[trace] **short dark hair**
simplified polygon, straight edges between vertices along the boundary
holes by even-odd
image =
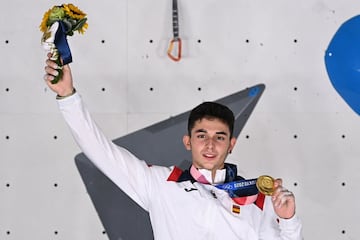
[[[214,118],[218,119],[224,123],[229,127],[230,133],[230,139],[233,135],[234,123],[234,115],[232,111],[226,106],[215,102],[203,102],[194,108],[190,113],[188,120],[188,133],[190,137],[191,135],[191,131],[193,128],[195,124],[195,122],[204,118],[207,119],[212,119]]]

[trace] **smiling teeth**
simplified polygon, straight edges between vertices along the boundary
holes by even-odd
[[[214,157],[216,155],[210,154],[204,154],[205,157]]]

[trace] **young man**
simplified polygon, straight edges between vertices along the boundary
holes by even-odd
[[[93,163],[133,200],[149,213],[155,239],[160,240],[210,239],[245,240],[271,240],[275,239],[298,240],[302,239],[301,230],[301,223],[295,213],[295,202],[294,195],[283,187],[281,179],[275,181],[275,192],[270,196],[265,196],[260,193],[253,196],[235,198],[219,187],[219,185],[241,179],[236,173],[236,165],[224,163],[227,156],[235,146],[236,140],[232,135],[234,120],[233,113],[226,107],[217,103],[205,102],[193,109],[190,115],[188,125],[188,135],[183,137],[184,147],[192,153],[192,165],[189,170],[183,171],[176,167],[148,166],[145,161],[140,160],[127,150],[114,144],[106,138],[96,125],[82,101],[80,95],[74,90],[70,67],[67,65],[63,67],[63,78],[56,84],[49,83],[57,73],[57,65],[47,58],[44,77],[48,85],[57,95],[59,107],[77,142],[82,150]]]

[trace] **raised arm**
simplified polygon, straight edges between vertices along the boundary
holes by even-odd
[[[141,160],[125,149],[116,145],[108,139],[94,121],[84,104],[79,94],[75,91],[70,67],[67,65],[63,66],[63,75],[58,83],[52,85],[51,81],[57,73],[57,68],[56,63],[47,58],[46,62],[44,79],[51,90],[57,93],[58,105],[65,120],[70,129],[75,140],[81,149],[88,158],[108,177],[121,189],[147,211],[151,181],[149,177],[152,171],[145,162]],[[52,56],[48,55],[49,59]]]

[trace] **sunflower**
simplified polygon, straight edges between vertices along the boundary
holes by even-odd
[[[67,30],[66,35],[72,36],[75,30],[82,34],[85,32],[88,27],[86,13],[82,12],[79,8],[72,4],[61,4],[63,5],[53,7],[47,11],[44,15],[41,23],[39,27],[44,34],[52,24],[57,21],[61,21],[67,26]]]
[[[88,27],[88,23],[86,22],[77,30],[80,34],[84,34],[85,32]]]
[[[43,17],[42,21],[39,27],[42,32],[45,32],[49,26],[50,27],[54,22],[61,20],[62,20],[66,17],[64,9],[60,6],[54,6],[46,12],[45,13]]]
[[[39,27],[41,29],[39,30],[45,33],[48,27],[47,23],[52,9],[49,9],[44,15],[41,23]]]
[[[86,14],[83,12],[78,8],[72,4],[62,4],[63,8],[68,16],[71,18],[80,20],[84,18],[85,18]]]

